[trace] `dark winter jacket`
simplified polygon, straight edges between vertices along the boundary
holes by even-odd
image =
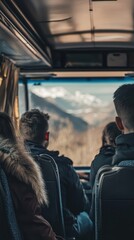
[[[9,188],[10,188],[16,215],[20,229],[25,240],[56,240],[56,237],[49,223],[42,217],[40,207],[43,204],[47,204],[48,200],[47,199],[47,192],[46,194],[44,183],[42,179],[38,165],[36,164],[30,156],[25,153],[25,150],[13,145],[6,140],[0,139],[0,163],[8,178]]]
[[[48,154],[53,157],[58,167],[59,171],[60,178],[61,184],[62,201],[63,207],[63,211],[66,229],[70,226],[72,229],[72,225],[75,223],[75,217],[86,209],[87,201],[86,195],[85,194],[83,190],[82,184],[80,182],[79,178],[74,169],[72,164],[73,164],[71,160],[68,158],[64,156],[59,156],[59,152],[57,151],[50,151],[46,149],[42,146],[32,142],[28,141],[25,142],[28,149],[31,151],[32,155],[44,154]]]
[[[102,166],[107,165],[111,165],[113,156],[115,153],[115,148],[109,145],[106,146],[101,148],[99,154],[97,154],[92,162],[91,166],[91,170],[90,177],[91,187],[93,188],[95,180],[96,175],[98,171]]]
[[[7,178],[0,164],[0,239],[13,240],[22,240],[21,234],[17,222],[13,205],[11,194],[9,189],[9,185],[7,179]]]
[[[125,166],[134,166],[134,160],[133,162],[134,158],[134,133],[131,133],[127,134],[122,134],[116,138],[116,150],[115,155],[114,155],[112,164],[114,165]]]

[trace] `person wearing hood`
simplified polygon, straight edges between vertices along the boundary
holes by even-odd
[[[13,202],[16,217],[20,231],[24,240],[56,240],[57,238],[50,225],[43,217],[41,213],[41,205],[45,204],[46,205],[48,204],[48,200],[47,193],[45,189],[45,183],[42,178],[40,170],[37,164],[33,160],[30,155],[27,154],[25,149],[22,143],[20,144],[16,136],[14,127],[10,117],[4,112],[0,112],[0,165],[6,175]]]
[[[73,167],[73,161],[63,155],[59,155],[59,151],[51,151],[47,149],[49,141],[49,131],[48,133],[49,124],[48,126],[49,115],[42,112],[37,109],[33,109],[26,112],[21,116],[20,123],[20,132],[24,139],[25,144],[28,150],[31,152],[32,156],[43,154],[47,154],[53,157],[58,167],[61,185],[61,190],[63,210],[64,219],[65,225],[65,229],[67,237],[75,237],[75,239],[82,239],[86,240],[86,236],[91,232],[92,227],[92,223],[86,211],[88,205],[88,201],[85,193],[84,192],[83,187],[75,170]],[[45,168],[40,170],[45,171]]]
[[[116,137],[120,135],[121,133],[121,132],[118,128],[115,122],[109,122],[104,128],[102,134],[102,145],[98,154],[97,154],[92,162],[91,167],[90,178],[91,188],[93,189],[94,184],[96,175],[98,171],[102,166],[106,165],[110,165],[112,164],[112,160],[115,153],[115,149],[116,145],[115,141]]]

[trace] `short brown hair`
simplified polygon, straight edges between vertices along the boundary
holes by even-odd
[[[115,91],[115,92],[113,96],[115,108],[118,115],[123,121],[124,124],[129,130],[134,129],[134,84],[125,84],[121,86]]]
[[[48,113],[44,113],[37,109],[33,109],[29,111],[28,111],[23,114],[22,115],[20,121],[20,131],[23,136],[25,140],[29,140],[40,143],[41,145],[44,140],[45,133],[48,131],[48,127],[49,127],[48,123],[49,117]]]

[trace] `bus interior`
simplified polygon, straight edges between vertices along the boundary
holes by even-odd
[[[87,181],[89,185],[86,190],[88,195],[91,197],[91,193],[89,180],[90,174],[90,166],[101,145],[102,130],[108,122],[114,121],[115,117],[115,112],[112,99],[113,93],[119,86],[125,83],[133,83],[134,77],[134,0],[74,0],[70,1],[60,0],[40,0],[36,1],[32,0],[2,0],[0,3],[0,84],[1,109],[8,112],[11,116],[14,113],[16,125],[21,114],[30,109],[34,108],[38,108],[50,115],[50,149],[57,149],[63,154],[71,158],[82,182]],[[4,87],[3,82],[7,78],[12,78],[14,82],[9,81],[8,86]],[[14,100],[18,97],[18,103]],[[97,235],[96,240],[100,239]],[[18,85],[18,94],[16,88]]]

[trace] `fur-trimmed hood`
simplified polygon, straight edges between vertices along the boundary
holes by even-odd
[[[43,204],[44,203],[48,204],[48,200],[44,182],[42,178],[40,169],[39,167],[32,158],[26,151],[22,145],[21,147],[19,143],[15,145],[11,143],[7,140],[2,140],[4,139],[0,138],[0,162],[3,167],[5,171],[5,173],[9,174],[15,177],[22,182],[31,186],[36,196],[39,203],[39,204]]]

